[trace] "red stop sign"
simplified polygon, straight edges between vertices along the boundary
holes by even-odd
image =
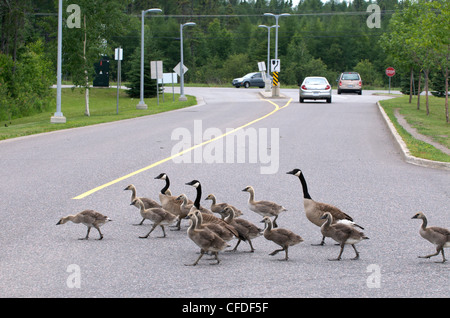
[[[395,69],[392,67],[388,67],[385,72],[387,76],[391,77],[395,75]]]

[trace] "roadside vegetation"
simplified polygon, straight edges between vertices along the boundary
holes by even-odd
[[[446,154],[429,144],[416,139],[403,128],[398,122],[394,112],[397,108],[399,113],[404,116],[406,120],[412,127],[416,128],[419,133],[432,138],[435,141],[450,149],[450,127],[445,118],[446,109],[444,105],[445,99],[432,96],[428,98],[428,110],[429,114],[427,116],[427,109],[423,107],[417,110],[417,96],[412,98],[412,102],[409,104],[409,96],[403,96],[397,98],[379,101],[381,105],[406,144],[412,155],[421,158],[438,161],[446,162],[450,162],[450,156]],[[424,99],[423,95],[420,99]]]
[[[195,105],[197,103],[195,97],[187,95],[188,101],[178,101],[179,94],[175,94],[175,103],[173,100],[173,95],[166,93],[164,98],[160,95],[159,106],[156,98],[144,98],[145,103],[149,106],[147,110],[140,110],[136,109],[139,99],[133,98],[129,98],[124,89],[120,90],[119,101],[119,114],[116,113],[117,88],[95,88],[90,90],[90,116],[85,116],[83,112],[84,104],[84,96],[83,91],[78,88],[73,89],[69,88],[62,88],[62,103],[61,108],[63,113],[67,120],[65,124],[54,124],[50,123],[50,118],[54,113],[56,109],[51,109],[37,114],[11,120],[4,120],[0,121],[0,140],[46,132],[90,125],[149,115]],[[56,108],[56,90],[53,90],[51,99]]]

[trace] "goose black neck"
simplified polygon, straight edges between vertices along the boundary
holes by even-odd
[[[302,185],[304,198],[307,199],[312,199],[308,191],[307,184],[305,179],[303,175],[303,173],[301,173],[299,177],[300,181]]]
[[[165,179],[166,183],[164,187],[164,188],[161,189],[161,193],[164,195],[165,195],[167,190],[169,189],[170,183],[169,177],[166,175]]]
[[[196,198],[194,202],[195,207],[198,209],[200,209],[200,203],[202,192],[201,185],[200,182],[196,188],[197,194]]]

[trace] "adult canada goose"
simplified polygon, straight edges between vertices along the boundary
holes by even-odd
[[[231,206],[233,209],[235,213],[235,217],[239,217],[239,216],[243,215],[242,211],[233,206],[226,203],[216,203],[216,198],[214,194],[210,194],[204,199],[207,200],[211,200],[211,209],[210,207],[211,212],[220,214],[222,218],[222,220],[225,216],[224,211],[227,206]]]
[[[139,236],[139,238],[147,238],[154,229],[159,225],[162,229],[163,233],[162,237],[166,237],[164,225],[169,225],[173,223],[178,221],[179,217],[169,212],[162,208],[155,208],[145,209],[143,202],[138,198],[131,203],[131,205],[140,205],[140,211],[141,215],[144,219],[148,219],[154,222],[150,231],[144,236]]]
[[[324,222],[323,216],[325,212],[329,212],[332,216],[333,222],[336,223],[342,220],[346,220],[353,223],[353,218],[336,207],[332,205],[315,201],[312,199],[308,191],[307,183],[301,170],[299,169],[295,169],[286,173],[291,174],[297,176],[302,184],[304,200],[303,199],[305,213],[308,220],[317,226],[321,227]],[[312,244],[315,245],[325,245],[325,237],[324,235],[320,244]],[[355,223],[354,225],[362,229],[365,229]]]
[[[212,252],[215,256],[216,263],[211,263],[211,265],[215,265],[220,263],[217,253],[230,246],[225,241],[216,234],[210,230],[206,228],[200,229],[197,225],[197,218],[195,213],[190,213],[187,217],[191,219],[191,223],[187,231],[188,236],[200,249],[200,255],[196,261],[192,264],[184,264],[187,266],[193,266],[197,265],[199,261],[206,252]]]
[[[202,193],[202,189],[201,184],[198,180],[193,180],[190,182],[186,183],[186,185],[190,185],[196,188],[196,197],[193,203],[193,207],[191,208],[191,212],[194,208],[194,207],[199,210],[203,213],[210,214],[212,214],[212,212],[208,209],[201,206],[200,203]]]
[[[272,220],[266,215],[261,222],[265,222],[264,236],[266,239],[272,241],[282,247],[281,249],[277,249],[268,255],[275,255],[281,251],[285,251],[285,256],[284,260],[288,260],[288,250],[289,246],[295,245],[303,241],[303,238],[300,236],[287,229],[281,228],[273,228]]]
[[[276,221],[280,213],[288,210],[275,202],[262,200],[263,201],[255,201],[255,192],[253,186],[248,186],[242,190],[242,191],[251,193],[248,201],[248,205],[249,209],[259,214],[264,217],[265,216],[274,217],[273,224],[274,228],[278,226]]]
[[[103,240],[103,235],[100,230],[100,226],[112,220],[100,213],[93,210],[85,210],[75,215],[69,215],[60,219],[56,225],[64,224],[70,221],[77,224],[81,223],[87,226],[87,233],[85,237],[79,240],[86,240],[89,238],[89,234],[92,227],[98,230],[100,236],[98,240]]]
[[[447,229],[439,227],[427,227],[427,217],[421,212],[419,212],[413,216],[412,219],[422,219],[422,224],[419,232],[422,237],[430,242],[436,246],[436,253],[424,256],[419,256],[419,258],[430,258],[437,255],[441,252],[443,260],[438,263],[443,263],[447,261],[444,254],[444,248],[450,247],[450,231]]]
[[[138,198],[145,204],[144,205],[145,209],[160,207],[162,206],[154,200],[149,198],[141,197]],[[136,189],[134,185],[133,184],[129,184],[124,190],[124,191],[128,190],[132,191],[131,200],[132,203],[137,197],[136,193]],[[135,225],[142,225],[145,219],[144,217],[141,222],[138,224]],[[140,209],[140,206],[135,204],[136,208]]]
[[[170,186],[170,182],[169,178],[166,173],[160,173],[155,179],[165,180],[165,186],[161,190],[159,194],[159,198],[161,203],[162,208],[171,213],[175,215],[179,216],[178,222],[175,226],[176,230],[180,230],[180,226],[181,220],[184,217],[180,207],[182,202],[176,200],[177,196],[173,196],[170,191],[169,186]],[[192,203],[192,201],[188,200],[188,203]]]
[[[325,212],[321,219],[326,220],[321,227],[321,231],[323,236],[330,237],[339,243],[340,247],[341,247],[339,255],[336,259],[328,259],[330,260],[339,261],[343,252],[344,248],[346,244],[350,244],[353,248],[356,254],[356,256],[351,260],[355,260],[359,259],[359,254],[354,245],[365,239],[369,239],[364,233],[357,230],[351,225],[343,223],[337,223],[333,224],[333,215],[329,212]]]
[[[238,241],[235,247],[230,251],[236,251],[238,246],[241,241],[248,241],[251,248],[250,252],[252,253],[254,252],[254,248],[251,240],[257,237],[262,235],[263,230],[255,225],[249,221],[241,218],[235,218],[234,208],[227,206],[224,212],[228,216],[224,220],[225,222],[234,227],[238,234]]]

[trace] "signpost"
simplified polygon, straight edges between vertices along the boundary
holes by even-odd
[[[116,110],[116,114],[119,114],[119,91],[121,83],[121,60],[123,60],[123,49],[120,47],[115,49],[115,60],[119,61],[118,62],[117,79],[117,97]]]
[[[390,94],[391,82],[391,76],[392,78],[395,74],[395,69],[392,67],[388,67],[385,72],[386,74],[389,78],[389,92]]]
[[[150,62],[151,74],[151,79],[156,79],[157,81],[157,103],[159,106],[159,90],[158,79],[162,79],[163,77],[163,65],[162,61],[152,61]]]

